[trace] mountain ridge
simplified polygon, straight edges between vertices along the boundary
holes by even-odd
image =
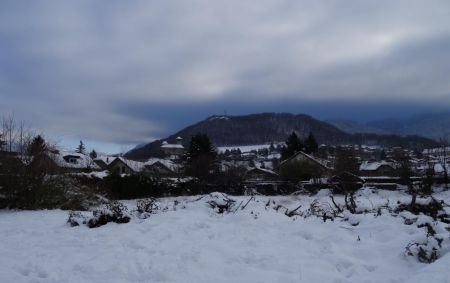
[[[427,145],[432,145],[433,141],[420,137],[401,137],[390,135],[379,135],[371,133],[364,133],[352,134],[345,132],[326,122],[316,119],[311,116],[304,114],[278,113],[259,113],[255,114],[243,115],[238,116],[214,115],[192,125],[186,127],[164,139],[156,140],[138,148],[134,148],[125,154],[126,157],[137,160],[144,159],[157,155],[160,147],[163,141],[171,143],[175,143],[178,136],[183,137],[183,144],[187,146],[191,137],[199,132],[208,134],[208,135],[215,146],[228,146],[262,144],[273,142],[281,142],[286,140],[289,134],[296,132],[300,137],[305,138],[310,132],[313,133],[319,143],[335,145],[344,144],[379,144],[389,146],[396,146],[419,147]]]
[[[365,123],[359,123],[354,121],[342,120],[332,120],[326,121],[344,131],[351,133],[357,131],[361,132],[362,131],[370,133],[391,134],[402,136],[415,135],[419,135],[436,140],[437,141],[442,138],[448,138],[450,135],[450,112],[439,112],[441,113],[424,114],[402,119],[385,119],[373,121]]]

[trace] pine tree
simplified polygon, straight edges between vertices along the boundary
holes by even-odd
[[[83,141],[80,140],[80,142],[76,150],[76,152],[81,154],[85,154],[85,147]]]
[[[47,146],[45,140],[39,135],[35,137],[30,144],[27,149],[28,155],[33,156],[37,156],[42,154],[46,152],[47,150]]]
[[[292,132],[291,134],[286,142],[286,146],[282,148],[282,159],[287,159],[289,158],[298,152],[303,150],[304,146],[303,142],[299,139],[295,132]]]
[[[311,154],[312,153],[317,153],[318,151],[318,144],[314,136],[313,136],[312,132],[310,132],[308,137],[305,141],[305,153]]]
[[[206,134],[197,133],[196,135],[192,136],[189,147],[188,156],[188,160],[187,173],[202,180],[206,178],[214,168],[215,163],[217,155],[216,151],[211,142]]]
[[[89,155],[91,159],[96,159],[97,157],[97,152],[93,149],[90,153]]]
[[[210,141],[208,136],[205,134],[197,133],[196,135],[191,138],[189,149],[189,157],[194,158],[198,156],[207,154],[208,155],[216,155],[215,149]]]

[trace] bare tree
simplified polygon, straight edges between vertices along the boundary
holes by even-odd
[[[6,150],[10,152],[12,152],[15,144],[16,136],[16,126],[15,119],[13,114],[9,114],[2,117],[2,133],[4,134],[4,138],[6,143]]]
[[[339,183],[338,181],[337,191],[343,193],[345,197],[345,203],[347,208],[351,213],[355,213],[357,207],[355,199],[355,192],[362,186],[356,182],[354,176],[358,175],[359,171],[359,165],[357,157],[354,148],[338,148],[336,151],[334,165],[334,174],[338,177]]]

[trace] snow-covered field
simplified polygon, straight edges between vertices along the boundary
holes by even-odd
[[[232,197],[237,201],[231,213],[218,214],[206,203],[215,196],[176,198],[178,205],[174,204],[174,198],[163,199],[160,204],[166,211],[160,211],[146,219],[133,218],[129,224],[109,224],[92,230],[85,226],[71,227],[66,223],[68,213],[63,211],[0,211],[0,282],[190,282],[194,283],[209,282],[337,282],[450,282],[450,254],[446,245],[440,252],[442,257],[432,264],[421,263],[414,257],[405,255],[405,248],[409,242],[426,240],[426,231],[415,224],[405,225],[402,215],[395,216],[383,210],[380,216],[373,212],[348,216],[348,220],[338,219],[324,223],[321,217],[307,216],[311,203],[316,199],[321,203],[330,202],[327,191],[321,191],[317,196],[292,196],[274,197],[258,196],[242,209],[249,197]],[[359,207],[372,211],[383,204],[409,201],[409,197],[402,193],[382,191],[376,194],[365,188],[358,197]],[[302,205],[298,212],[304,216],[289,217],[285,215],[284,206],[291,210]],[[449,235],[443,223],[437,223],[436,230],[448,239]],[[435,195],[439,198],[449,200],[450,192],[443,192]],[[131,209],[134,202],[126,202]]]

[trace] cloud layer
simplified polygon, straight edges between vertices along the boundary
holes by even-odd
[[[237,104],[338,101],[351,101],[361,103],[411,103],[450,106],[450,1],[268,1],[209,1],[205,0],[183,1],[33,1],[10,0],[0,2],[0,112],[11,112],[41,128],[56,134],[114,143],[135,143],[161,136],[168,131],[164,116],[137,115],[129,105],[156,105],[180,111],[180,105],[198,105],[204,108],[212,105],[232,103]]]

